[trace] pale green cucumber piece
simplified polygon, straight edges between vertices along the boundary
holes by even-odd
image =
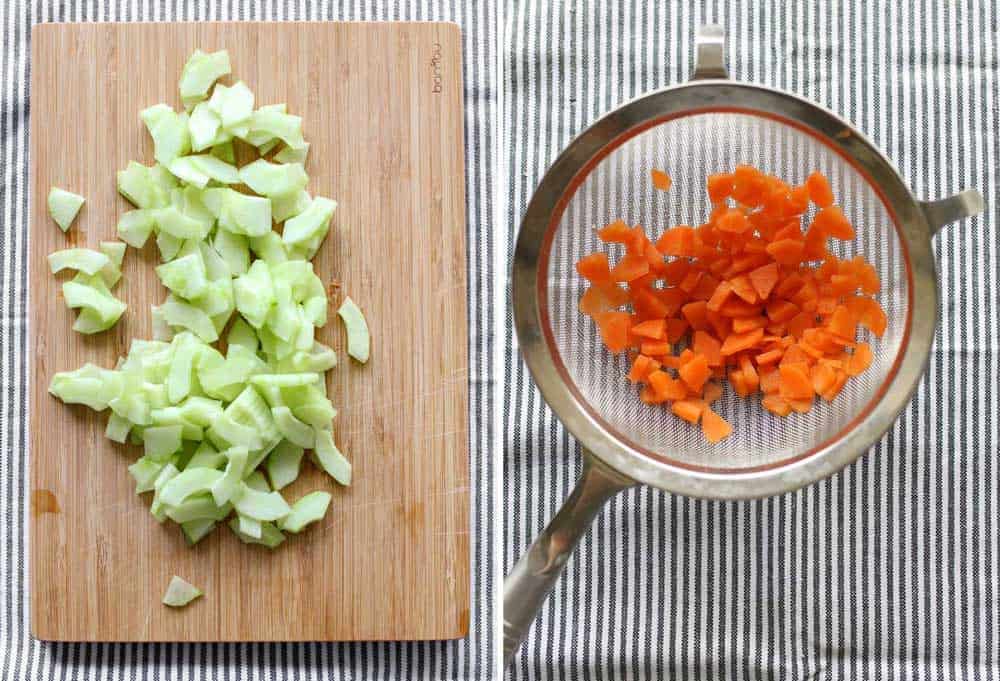
[[[84,197],[57,187],[52,187],[47,198],[48,213],[64,233],[68,230],[85,201]]]
[[[221,120],[207,102],[202,102],[193,107],[188,123],[192,151],[199,152],[214,145],[221,127]]]
[[[284,196],[278,196],[270,199],[272,206],[272,213],[273,219],[277,222],[283,222],[300,214],[308,208],[312,201],[312,196],[304,189],[298,192]]]
[[[291,513],[276,523],[282,531],[294,533],[301,532],[307,525],[320,520],[324,517],[332,499],[332,494],[322,491],[314,491],[302,497],[291,506]]]
[[[115,324],[127,307],[123,302],[113,297],[107,287],[103,279],[98,275],[92,276],[78,275],[72,281],[64,282],[62,286],[63,296],[68,308],[82,308],[93,311],[92,320],[99,325],[93,332],[105,330]]]
[[[237,512],[248,517],[262,522],[278,520],[288,515],[292,511],[279,492],[263,492],[250,488],[244,483],[240,483],[240,490],[233,500],[233,505]]]
[[[70,248],[51,253],[47,257],[51,272],[54,274],[65,269],[72,269],[90,275],[95,275],[111,263],[110,259],[103,253],[88,248]]]
[[[180,472],[172,462],[165,465],[161,470],[154,483],[154,496],[150,506],[150,513],[161,523],[166,520],[166,508],[160,497],[161,491],[167,483],[175,477]]]
[[[127,468],[130,474],[136,482],[136,494],[153,491],[155,487],[155,482],[160,473],[167,464],[166,462],[157,461],[145,456],[138,459]]]
[[[245,127],[249,125],[253,113],[254,99],[254,93],[240,80],[235,85],[228,87],[220,84],[216,86],[208,103],[209,107],[218,115],[223,128],[234,133],[240,132],[246,134],[241,126]]]
[[[348,337],[348,354],[359,362],[364,363],[368,361],[370,350],[370,333],[364,316],[360,309],[350,297],[346,297],[338,310],[338,314],[344,322]]]
[[[187,463],[186,468],[195,468],[200,467],[216,469],[223,467],[227,460],[225,455],[217,451],[208,441],[202,441],[190,459]]]
[[[158,178],[152,171],[152,169],[131,160],[125,169],[117,172],[117,187],[119,192],[139,209],[161,208],[167,204],[167,195]]]
[[[287,146],[281,150],[275,155],[274,160],[280,163],[298,163],[305,165],[307,158],[310,145],[305,142],[298,148],[294,148]]]
[[[177,335],[173,340],[173,357],[167,377],[167,392],[170,403],[177,404],[186,398],[191,390],[195,359],[200,350],[200,341],[187,331]]]
[[[216,521],[222,520],[232,512],[232,507],[229,503],[217,504],[210,493],[202,492],[192,495],[180,504],[175,506],[167,506],[166,514],[170,519],[179,524],[196,520],[210,519]]]
[[[236,310],[240,313],[250,326],[259,329],[263,326],[275,302],[275,292],[268,264],[261,260],[256,260],[249,268],[246,274],[236,278],[233,283],[234,296]]]
[[[262,523],[259,521],[237,513],[237,517],[239,521],[239,529],[240,533],[258,540],[262,538]]]
[[[174,327],[184,328],[190,331],[203,341],[207,343],[211,343],[218,339],[218,334],[209,316],[200,309],[192,305],[185,303],[170,295],[160,308],[167,323]]]
[[[167,166],[168,170],[176,177],[180,180],[201,189],[206,187],[210,179],[207,173],[203,172],[192,160],[192,157],[186,156],[175,158]]]
[[[166,233],[180,240],[192,239],[201,240],[206,238],[211,228],[211,223],[190,217],[181,212],[176,206],[169,206],[155,211],[154,218],[160,234]]]
[[[230,329],[227,336],[227,345],[231,347],[235,345],[241,346],[246,348],[252,352],[256,353],[259,348],[259,340],[254,330],[246,321],[242,316],[239,316],[233,324]],[[234,283],[234,294],[236,290]]]
[[[152,460],[161,461],[166,461],[170,456],[181,448],[183,427],[179,425],[171,425],[167,426],[153,426],[145,428],[143,432],[144,456]]]
[[[321,468],[339,483],[345,486],[349,486],[351,481],[351,465],[335,446],[331,430],[315,428],[315,441],[314,458]]]
[[[272,549],[276,548],[279,545],[285,540],[285,536],[270,522],[265,523],[261,523],[261,538],[257,539],[245,534],[240,531],[240,521],[238,517],[233,517],[228,523],[230,528],[240,539],[243,543],[252,544],[260,544]]]
[[[264,156],[267,154],[279,144],[281,143],[279,139],[273,138],[258,146],[258,152],[260,156]]]
[[[217,418],[223,414],[222,404],[220,401],[198,396],[189,396],[179,407],[184,418],[197,425],[204,427],[208,427]],[[202,350],[199,346],[198,351]]]
[[[315,437],[312,427],[296,418],[290,409],[286,406],[274,406],[271,411],[277,428],[284,438],[288,441],[299,447],[310,449],[315,446]]]
[[[148,168],[148,178],[160,191],[164,199],[164,205],[169,205],[169,198],[173,190],[179,187],[180,185],[176,177],[163,165],[159,163],[155,163],[154,165]]]
[[[306,209],[299,214],[285,222],[282,238],[286,245],[295,246],[317,239],[322,240],[328,232],[330,221],[337,205],[335,201],[322,197],[315,197]]]
[[[269,231],[265,234],[258,237],[253,237],[249,239],[249,245],[251,249],[258,258],[270,265],[280,264],[287,261],[287,256],[281,236],[277,232]],[[272,203],[272,213],[274,209]]]
[[[283,440],[269,453],[266,462],[266,469],[273,489],[279,490],[295,481],[300,473],[300,466],[304,452],[303,448],[287,440]]]
[[[183,607],[187,605],[195,599],[203,595],[202,591],[174,574],[170,581],[162,601],[166,605],[172,607]]]
[[[232,275],[236,276],[246,273],[250,264],[249,244],[245,236],[232,233],[225,229],[217,229],[213,243],[213,246],[227,266]]]
[[[159,251],[162,262],[168,262],[172,260],[176,257],[183,245],[183,240],[165,232],[160,231],[157,235],[156,240],[157,247]]]
[[[154,209],[135,209],[122,214],[117,224],[117,234],[125,243],[137,249],[141,249],[154,229],[156,223]]]
[[[160,265],[155,268],[156,273],[163,285],[174,293],[186,299],[196,298],[204,292],[208,282],[205,265],[200,253],[184,256]]]
[[[251,489],[262,492],[269,492],[271,489],[263,473],[259,470],[255,470],[246,477],[244,484]]]
[[[205,175],[211,180],[224,184],[237,184],[240,180],[237,169],[235,166],[221,160],[210,154],[200,154],[186,157],[194,167],[198,171]]]
[[[211,493],[217,505],[221,506],[231,500],[239,491],[248,458],[248,450],[244,447],[233,447],[225,452],[227,463],[224,474],[211,488]]]
[[[305,143],[302,133],[302,117],[288,114],[273,107],[262,107],[253,113],[249,122],[250,134],[262,134],[268,137],[277,137],[290,147],[296,149],[301,148]]]
[[[280,441],[281,435],[274,424],[269,405],[252,386],[247,386],[236,399],[229,404],[224,411],[224,415],[228,416],[238,422],[253,427],[255,432],[263,440],[263,445],[258,447],[247,447],[251,450],[265,448],[269,450]]]
[[[318,373],[308,372],[303,372],[299,373],[265,374],[263,373],[254,375],[250,379],[251,384],[257,387],[292,388],[309,385],[314,385],[319,383],[321,377]]]
[[[181,440],[198,441],[202,441],[204,435],[203,429],[198,425],[193,423],[186,419],[179,407],[172,406],[160,408],[151,409],[150,414],[150,420],[154,426],[181,426]]]
[[[285,196],[302,191],[308,182],[308,177],[301,164],[275,164],[261,159],[242,167],[239,171],[240,179],[257,194],[268,197]]]
[[[232,274],[227,263],[211,245],[206,242],[200,242],[198,245],[205,266],[208,279],[212,281],[231,278]]]
[[[309,371],[322,373],[337,366],[337,357],[334,350],[314,340],[311,350],[303,352],[295,352],[291,356],[276,363],[276,370],[284,372],[296,372]]]
[[[217,470],[208,468],[188,468],[175,476],[161,488],[159,494],[161,502],[167,506],[177,506],[190,496],[199,492],[210,491],[213,485],[223,477],[223,473]]]
[[[216,141],[211,148],[211,154],[221,160],[232,165],[236,165],[235,151],[232,139],[223,141],[216,140]]]
[[[251,196],[234,191],[229,191],[224,197],[219,218],[220,224],[230,232],[251,237],[259,237],[272,231],[271,203],[267,198]]]
[[[140,116],[147,128],[154,142],[154,157],[159,163],[166,165],[178,157],[189,153],[191,149],[191,140],[188,125],[188,115],[184,113],[178,114],[165,104],[157,104],[140,112]]]
[[[215,520],[206,518],[181,523],[181,527],[187,541],[190,546],[197,544],[200,540],[212,532],[216,526],[217,522]]]
[[[104,280],[106,285],[110,288],[115,286],[122,277],[121,269],[127,244],[120,241],[103,241],[99,243],[99,249],[101,253],[108,257],[110,263],[101,269],[101,275]]]
[[[216,446],[223,449],[239,446],[254,451],[260,450],[264,444],[262,437],[253,427],[237,422],[231,415],[224,414],[214,421],[207,435]]]
[[[106,427],[105,436],[115,442],[122,443],[126,443],[133,423],[113,412],[109,416]]]
[[[151,306],[152,337],[156,340],[169,341],[173,339],[174,334],[173,330],[166,321],[160,306]]]
[[[197,49],[189,58],[182,70],[179,85],[179,89],[182,100],[186,106],[191,105],[204,99],[215,81],[225,75],[232,73],[228,51],[224,50],[212,53],[205,53]]]

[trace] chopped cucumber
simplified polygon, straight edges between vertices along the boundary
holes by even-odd
[[[277,523],[279,528],[286,532],[297,533],[302,531],[307,525],[322,519],[325,515],[332,498],[330,493],[322,491],[314,491],[300,498],[291,508],[291,512]]]
[[[348,354],[363,364],[369,360],[370,346],[370,335],[365,317],[359,308],[350,297],[346,297],[338,311],[339,315],[343,321],[348,335]]]
[[[68,230],[85,201],[84,197],[57,187],[52,187],[47,198],[48,212],[63,232]]]
[[[230,57],[226,50],[210,53],[205,53],[197,49],[191,56],[183,68],[179,84],[180,95],[185,105],[192,105],[206,98],[209,90],[216,80],[231,73]]]
[[[47,256],[51,271],[54,274],[64,269],[72,269],[90,275],[95,275],[111,263],[110,258],[103,253],[85,248],[72,248],[53,252]]]
[[[273,489],[279,490],[295,481],[299,475],[301,462],[304,452],[303,448],[287,440],[283,440],[268,456],[266,463],[267,470]]]
[[[184,607],[197,598],[203,596],[203,592],[178,576],[174,575],[170,581],[162,601],[166,605],[172,607]]]

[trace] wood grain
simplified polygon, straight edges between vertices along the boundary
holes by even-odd
[[[32,35],[30,297],[33,374],[31,414],[31,597],[33,634],[40,639],[103,641],[397,640],[461,638],[468,628],[467,349],[461,59],[458,27],[443,23],[189,23],[36,25]],[[130,308],[112,331],[90,338],[71,331],[74,314],[61,303],[60,278],[48,273],[45,254],[72,245],[93,247],[114,236],[118,216],[131,207],[116,193],[114,173],[132,159],[152,164],[152,145],[139,119],[139,109],[161,101],[180,107],[176,84],[182,65],[193,49],[229,49],[235,73],[256,93],[258,105],[281,102],[304,118],[311,192],[339,201],[331,232],[315,262],[318,274],[332,286],[331,321],[318,337],[338,350],[340,365],[328,377],[338,443],[354,464],[354,485],[344,490],[310,465],[285,497],[294,500],[310,489],[328,489],[335,497],[325,522],[288,541],[276,552],[242,545],[225,527],[189,549],[175,524],[158,525],[148,512],[149,495],[136,496],[126,468],[139,449],[115,445],[102,436],[107,415],[60,403],[45,392],[52,374],[91,362],[111,367],[133,337],[150,337],[149,307],[166,295],[155,276],[155,246],[128,251],[118,294]],[[332,312],[346,293],[362,305],[373,331],[372,359],[365,367],[346,358],[343,326]],[[84,195],[88,201],[67,236],[46,216],[46,194],[53,184]],[[206,596],[180,612],[159,603],[173,573],[203,588]]]

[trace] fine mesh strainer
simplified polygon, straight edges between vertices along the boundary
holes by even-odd
[[[888,428],[909,399],[925,367],[934,333],[938,293],[930,238],[942,225],[983,211],[982,197],[973,190],[931,203],[915,200],[889,161],[847,123],[822,108],[787,92],[727,80],[720,27],[701,28],[696,38],[696,66],[691,82],[641,97],[603,117],[574,140],[550,168],[530,201],[517,239],[513,269],[514,316],[522,354],[546,402],[583,447],[584,474],[562,509],[513,569],[504,586],[504,662],[508,663],[572,550],[603,502],[615,493],[637,482],[689,496],[725,499],[753,498],[788,492],[833,474],[871,447]],[[883,338],[869,338],[875,358],[866,373],[851,379],[833,402],[818,400],[810,412],[781,418],[768,413],[757,401],[738,398],[729,389],[715,407],[735,427],[732,435],[716,445],[708,444],[701,432],[662,407],[644,405],[627,379],[628,357],[605,352],[593,322],[576,308],[586,285],[573,266],[583,256],[602,249],[594,229],[618,219],[644,226],[653,240],[668,226],[703,223],[710,209],[704,186],[708,174],[730,171],[743,162],[796,184],[817,168],[830,179],[837,201],[858,231],[855,242],[830,245],[839,257],[861,254],[877,269],[882,285],[877,297],[889,317]],[[668,193],[652,189],[648,172],[663,168],[674,180]]]

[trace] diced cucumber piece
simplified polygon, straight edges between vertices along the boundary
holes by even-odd
[[[163,165],[167,165],[176,158],[190,152],[191,142],[188,124],[188,115],[184,113],[178,114],[165,104],[158,104],[141,111],[140,116],[147,128],[154,142],[154,158]]]
[[[277,197],[289,195],[303,190],[308,182],[308,178],[301,164],[274,164],[262,159],[257,160],[239,169],[239,177],[245,184],[258,194],[269,197]]]
[[[202,467],[207,468],[218,469],[224,465],[228,460],[224,454],[214,449],[210,443],[202,441],[185,467],[190,468]]]
[[[118,191],[138,208],[145,209],[164,207],[167,203],[167,194],[161,183],[161,179],[150,168],[130,160],[126,168],[117,172],[117,185]]]
[[[199,253],[185,256],[160,265],[154,268],[162,284],[175,294],[187,299],[197,298],[204,292],[208,282],[204,261]]]
[[[209,492],[215,483],[223,477],[223,473],[215,469],[203,468],[189,468],[172,477],[160,490],[160,501],[167,506],[177,506],[190,496],[199,492]]]
[[[224,196],[219,218],[220,223],[229,231],[233,233],[251,237],[258,237],[272,232],[271,202],[267,198],[251,196],[234,191],[229,191]]]
[[[170,581],[162,601],[166,605],[172,607],[183,607],[187,605],[195,599],[202,596],[203,592],[178,576],[174,575]]]
[[[292,511],[279,492],[263,492],[252,489],[244,483],[240,483],[240,490],[233,500],[233,505],[237,512],[248,517],[262,522],[280,520]]]
[[[270,265],[280,264],[287,261],[287,256],[284,245],[280,235],[272,230],[263,235],[258,237],[253,237],[249,239],[249,245],[251,249],[258,258]]]
[[[112,296],[103,279],[98,275],[90,277],[83,275],[79,275],[71,281],[62,284],[63,297],[68,307],[75,309],[80,308],[89,313],[84,319],[85,323],[75,330],[86,333],[94,333],[108,329],[116,323],[126,309],[126,304]]]
[[[224,475],[211,487],[211,492],[216,504],[220,506],[230,501],[239,492],[248,458],[248,450],[244,447],[233,447],[226,451],[227,463]]]
[[[118,236],[126,243],[138,249],[142,248],[155,227],[155,217],[152,209],[138,209],[125,212],[119,219],[117,226]]]
[[[63,232],[67,231],[76,217],[85,201],[84,197],[57,187],[52,187],[47,198],[47,203],[49,214]]]
[[[261,471],[254,471],[245,479],[244,483],[251,489],[262,492],[267,492],[271,490],[266,479]]]
[[[200,492],[189,497],[179,505],[173,506],[167,506],[166,514],[170,519],[179,524],[196,520],[209,520],[218,521],[223,519],[232,512],[232,505],[224,503],[220,505],[215,502],[212,495],[206,492]]]
[[[241,133],[246,134],[240,126],[248,126],[253,113],[254,93],[241,81],[230,87],[220,85],[216,86],[210,99],[208,105],[220,119],[223,128],[236,133],[238,129]]]
[[[370,350],[370,335],[365,317],[359,308],[350,297],[346,297],[338,310],[338,314],[344,322],[348,337],[348,354],[359,362],[364,363],[368,361]]]
[[[294,149],[300,148],[306,144],[302,135],[302,121],[301,117],[289,114],[271,107],[262,107],[254,112],[249,122],[250,134],[263,134],[269,137],[276,137],[282,140],[285,144]]]
[[[88,248],[70,248],[51,253],[47,257],[51,272],[54,274],[65,269],[72,269],[90,275],[95,275],[111,263],[110,259],[103,253]]]
[[[290,218],[299,215],[308,208],[312,201],[312,198],[308,192],[303,189],[297,193],[271,198],[272,210],[273,219],[277,222],[283,222]]]
[[[166,520],[166,508],[160,497],[161,491],[167,483],[175,477],[180,472],[172,462],[166,464],[161,470],[154,483],[154,496],[150,508],[150,513],[161,523]]]
[[[170,172],[180,180],[187,183],[195,186],[200,189],[206,187],[210,178],[208,174],[204,172],[192,161],[192,157],[186,156],[176,158],[167,165]]]
[[[189,545],[193,546],[213,531],[217,524],[216,520],[205,518],[207,519],[194,520],[181,523],[182,530]]]
[[[233,165],[221,160],[210,154],[200,154],[186,157],[194,167],[198,171],[212,180],[224,184],[237,184],[240,180],[237,168]]]
[[[263,260],[256,260],[245,274],[236,278],[233,284],[234,296],[236,309],[246,320],[249,325],[257,329],[261,328],[267,320],[270,311],[275,302],[275,292],[268,265]]]
[[[298,148],[294,148],[287,146],[281,150],[275,155],[274,160],[280,163],[297,163],[305,165],[309,149],[309,143],[304,143]]]
[[[328,232],[330,221],[337,205],[335,201],[322,197],[315,197],[305,210],[285,222],[282,238],[286,245],[297,246],[315,239],[323,240]]]
[[[313,428],[295,417],[290,409],[285,406],[274,406],[271,411],[277,428],[286,440],[302,448],[312,448],[315,443]]]
[[[261,539],[262,535],[262,523],[259,521],[237,513],[237,517],[239,521],[239,529],[240,533],[255,539]]]
[[[109,415],[106,427],[105,436],[112,441],[125,444],[127,441],[129,433],[132,428],[132,423],[117,414],[113,412]]]
[[[330,493],[322,491],[314,491],[304,496],[292,505],[291,513],[277,523],[279,528],[286,532],[297,533],[302,531],[307,525],[322,519],[325,515],[332,498]]]
[[[232,140],[221,141],[217,140],[211,149],[211,154],[215,157],[223,161],[232,165],[236,164],[235,152]]]
[[[242,316],[239,316],[233,324],[227,336],[227,345],[232,346],[236,345],[244,347],[252,352],[256,353],[259,348],[259,340],[254,330],[245,320]]]
[[[194,106],[189,118],[188,124],[192,150],[198,152],[214,145],[221,126],[220,118],[207,102],[202,102]]]
[[[267,472],[273,489],[279,490],[295,481],[300,473],[300,465],[304,452],[303,448],[284,439],[269,454],[266,461]]]
[[[183,68],[179,84],[180,95],[185,106],[192,105],[206,98],[209,90],[217,79],[232,72],[228,53],[225,49],[212,53],[205,53],[197,49],[188,60]]]
[[[246,273],[250,265],[249,246],[246,236],[235,234],[225,229],[217,229],[213,243],[213,246],[233,275],[240,275]]]
[[[315,431],[315,442],[314,457],[320,467],[339,483],[349,487],[351,479],[351,465],[337,448],[333,440],[332,431],[318,428]]]
[[[128,467],[128,471],[136,482],[136,494],[140,494],[146,492],[154,490],[156,480],[166,463],[145,456],[141,457]]]
[[[206,343],[213,342],[218,339],[218,334],[209,316],[200,309],[192,305],[183,302],[170,295],[160,308],[168,324],[172,326],[189,330]]]
[[[181,448],[183,426],[178,425],[156,426],[145,428],[143,432],[144,452],[145,457],[157,461],[166,461],[170,456]]]
[[[240,531],[240,521],[238,517],[234,517],[229,522],[229,527],[240,539],[243,543],[252,544],[260,544],[272,549],[276,548],[279,545],[285,540],[285,536],[270,522],[261,523],[261,537],[258,539],[245,534]]]

